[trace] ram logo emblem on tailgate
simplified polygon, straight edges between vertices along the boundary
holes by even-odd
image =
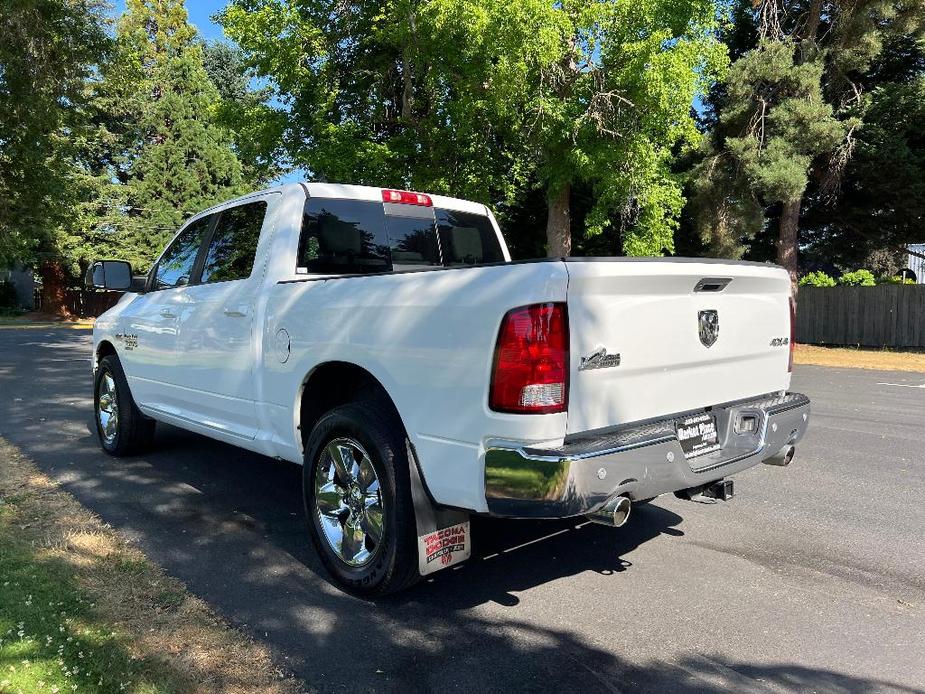
[[[719,332],[718,313],[716,310],[701,310],[698,314],[699,336],[703,345],[709,348],[717,341]]]
[[[595,351],[588,355],[581,358],[579,367],[579,371],[584,370],[607,368],[619,366],[621,361],[621,357],[619,353],[613,354],[608,354],[605,347],[598,347]]]

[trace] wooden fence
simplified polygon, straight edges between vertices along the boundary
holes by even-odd
[[[808,344],[857,345],[873,347],[920,348],[925,347],[925,285],[882,285],[874,287],[839,287],[825,288],[803,287],[799,290],[797,307],[797,342]]]
[[[124,292],[106,291],[90,291],[79,289],[66,289],[64,302],[70,314],[84,318],[98,316],[116,304]],[[34,306],[36,311],[43,310],[41,290],[36,289],[34,299]]]

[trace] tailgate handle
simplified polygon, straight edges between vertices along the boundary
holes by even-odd
[[[694,288],[694,292],[721,292],[732,280],[732,278],[701,278]]]

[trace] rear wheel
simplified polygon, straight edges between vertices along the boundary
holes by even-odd
[[[414,583],[418,579],[415,517],[411,498],[408,462],[402,426],[370,403],[354,403],[335,408],[321,418],[306,442],[303,475],[303,495],[310,534],[324,564],[336,580],[349,591],[371,597],[398,591]]]
[[[141,413],[132,397],[125,375],[118,358],[115,354],[107,356],[100,360],[95,378],[94,399],[96,428],[101,446],[108,454],[118,457],[139,453],[149,446],[153,437],[156,423]]]

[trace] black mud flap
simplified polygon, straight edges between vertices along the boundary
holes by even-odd
[[[425,487],[413,448],[409,442],[408,452],[412,498],[415,512],[418,542],[418,557],[419,573],[424,576],[467,560],[470,556],[472,543],[468,513],[462,510],[439,507],[433,503]]]

